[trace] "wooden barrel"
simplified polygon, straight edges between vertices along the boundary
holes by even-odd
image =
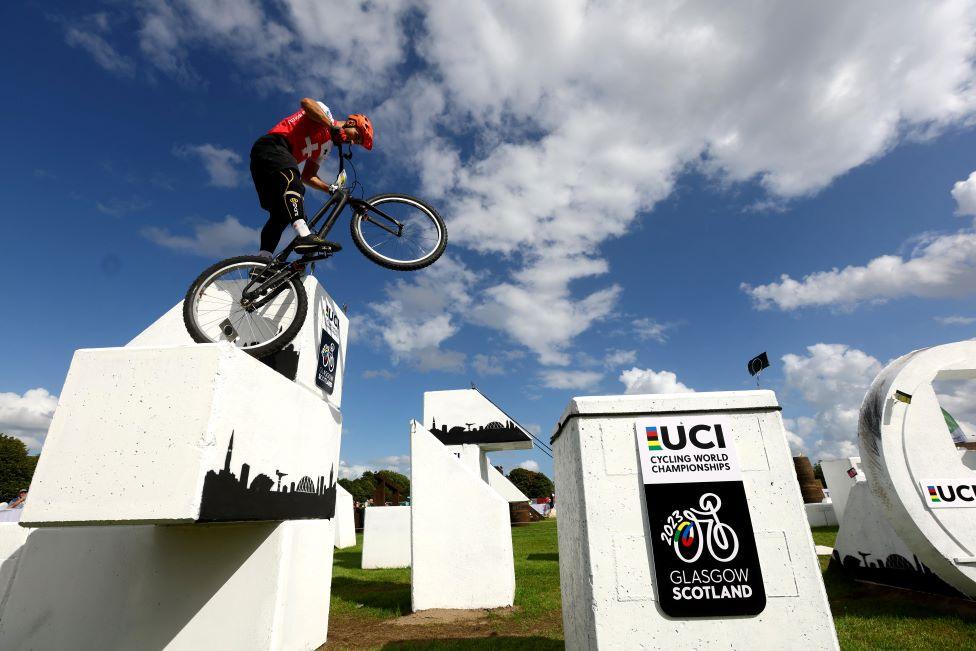
[[[824,496],[820,482],[816,479],[813,466],[809,458],[803,455],[793,457],[795,471],[804,503],[822,503]]]

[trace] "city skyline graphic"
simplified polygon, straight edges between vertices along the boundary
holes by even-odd
[[[305,475],[293,481],[282,481],[289,473],[275,469],[275,480],[263,473],[257,474],[249,483],[251,467],[247,462],[241,464],[239,477],[231,471],[231,465],[235,432],[231,432],[223,468],[208,471],[205,479],[198,522],[216,522],[299,519],[330,519],[334,516],[337,487],[337,478],[334,469],[330,469],[328,482],[323,474],[314,480],[309,476]]]
[[[473,428],[476,423],[467,423],[451,426],[442,424],[438,429],[436,416],[432,421],[432,426],[428,431],[432,434],[442,443],[447,445],[497,443],[529,441],[529,437],[518,424],[508,418],[504,423],[497,421],[493,421],[479,427]]]

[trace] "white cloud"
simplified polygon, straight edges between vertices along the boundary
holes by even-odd
[[[970,325],[976,322],[976,317],[972,317],[953,315],[954,316],[934,317],[935,320],[942,325],[950,326],[955,325]]]
[[[117,197],[113,197],[103,201],[96,202],[96,207],[99,212],[115,217],[120,217],[128,215],[132,213],[141,211],[149,207],[150,202],[138,196],[133,196],[128,198]]]
[[[173,148],[174,155],[182,158],[195,157],[200,159],[209,177],[208,184],[215,187],[229,188],[240,185],[243,177],[239,167],[242,161],[242,156],[231,150],[207,143],[199,145],[182,145]]]
[[[695,390],[678,381],[675,373],[667,370],[658,371],[634,367],[622,372],[618,379],[625,385],[625,394],[661,394],[694,392]]]
[[[473,356],[472,361],[472,366],[478,375],[502,375],[512,373],[515,367],[514,362],[525,357],[525,353],[520,350],[508,349],[510,350],[502,350],[488,354],[479,353]]]
[[[640,318],[632,322],[635,335],[642,341],[651,340],[664,344],[667,340],[667,332],[672,326],[669,324],[662,324],[650,318]]]
[[[955,183],[951,193],[957,204],[956,214],[966,216],[976,216],[976,172],[972,172],[966,180]]]
[[[787,428],[802,441],[801,449],[813,460],[857,455],[857,421],[861,403],[867,388],[883,367],[878,360],[862,351],[840,344],[819,343],[808,347],[806,355],[787,354],[782,358],[787,389],[796,390],[816,412],[816,416],[792,419]]]
[[[517,467],[528,470],[534,472],[539,472],[540,467],[538,463],[534,460],[526,460],[518,464]]]
[[[24,442],[33,453],[40,452],[59,399],[43,388],[33,388],[22,394],[10,392],[0,393],[0,432],[18,438]]]
[[[364,370],[361,376],[366,379],[371,379],[378,378],[386,380],[390,380],[396,377],[397,375],[386,369],[380,369],[376,370]]]
[[[636,361],[637,353],[635,350],[609,350],[604,360],[604,367],[609,368],[618,367],[627,364],[632,364]]]
[[[911,296],[924,298],[959,297],[976,292],[976,230],[968,228],[953,234],[943,235],[924,235],[909,256],[885,255],[875,258],[863,266],[852,266],[809,274],[798,281],[785,274],[780,277],[780,281],[754,287],[744,283],[740,287],[751,296],[757,309],[762,310],[776,308],[786,311],[815,306],[836,306],[850,308],[864,301],[880,301]]]
[[[603,378],[603,374],[595,371],[574,370],[557,368],[559,369],[543,369],[539,374],[542,384],[546,387],[556,389],[571,389],[576,390],[592,388]]]
[[[161,246],[177,251],[208,257],[219,258],[244,254],[248,251],[254,251],[258,248],[259,230],[242,225],[234,216],[228,215],[221,222],[199,222],[192,225],[193,235],[174,235],[167,229],[156,227],[149,227],[142,229],[141,234]]]
[[[107,71],[125,77],[132,77],[136,68],[132,59],[119,53],[106,39],[109,29],[107,14],[100,13],[80,20],[65,29],[65,41],[69,46],[81,48],[89,53],[98,65]]]
[[[367,313],[357,319],[357,330],[367,335],[370,340],[380,342],[392,355],[395,363],[405,362],[423,371],[430,370],[461,371],[464,367],[465,355],[461,352],[441,349],[441,345],[457,333],[460,327],[459,321],[471,302],[471,290],[477,278],[466,266],[446,254],[431,267],[412,273],[409,280],[399,279],[386,285],[384,300],[368,304]]]
[[[855,167],[874,160],[907,138],[925,138],[971,119],[976,105],[976,12],[967,0],[950,0],[937,4],[895,0],[787,4],[757,0],[745,12],[733,4],[554,1],[530,4],[508,1],[368,3],[346,0],[324,6],[314,0],[284,0],[273,17],[252,1],[208,0],[168,3],[150,0],[137,9],[141,49],[154,68],[185,82],[196,78],[186,55],[193,48],[221,50],[246,72],[259,89],[327,91],[377,117],[377,148],[402,168],[413,165],[425,190],[441,200],[454,244],[505,258],[514,272],[507,278],[486,279],[482,294],[470,303],[476,323],[504,332],[549,365],[567,364],[573,339],[613,312],[622,288],[598,280],[609,268],[599,249],[607,240],[627,234],[637,218],[671,193],[676,178],[691,167],[724,182],[757,181],[773,201],[814,193]],[[412,74],[401,65],[409,55],[419,66]],[[585,292],[572,284],[588,278]]]

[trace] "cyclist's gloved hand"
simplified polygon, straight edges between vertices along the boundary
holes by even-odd
[[[334,126],[329,129],[332,142],[335,145],[340,145],[348,142],[348,138],[346,134],[341,127]]]

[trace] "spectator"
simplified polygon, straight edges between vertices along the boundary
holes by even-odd
[[[20,509],[23,508],[27,498],[28,490],[26,489],[21,489],[18,493],[18,497],[13,500],[7,505],[6,510]]]

